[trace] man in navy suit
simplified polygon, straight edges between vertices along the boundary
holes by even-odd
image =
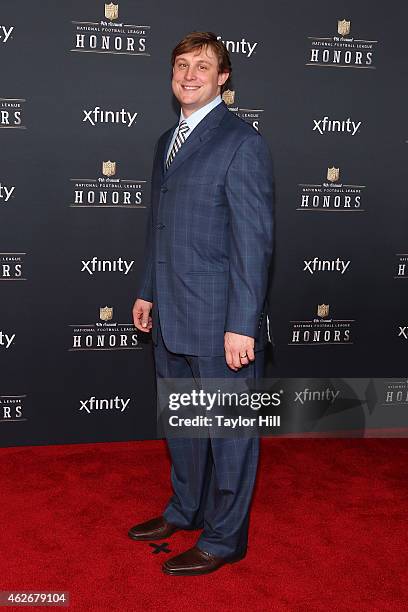
[[[193,31],[176,46],[172,54],[172,90],[181,107],[179,122],[159,138],[154,155],[151,206],[148,222],[144,266],[133,310],[134,324],[140,332],[152,332],[157,378],[193,378],[197,380],[215,378],[258,378],[263,376],[264,350],[268,338],[266,308],[267,279],[273,244],[272,185],[272,165],[269,150],[263,137],[251,126],[229,111],[221,97],[231,73],[231,64],[227,50],[213,33]],[[180,529],[203,529],[196,546],[168,560],[162,570],[170,575],[196,575],[208,573],[244,557],[247,549],[249,510],[258,463],[259,441],[258,437],[222,438],[208,436],[191,439],[167,439],[172,461],[171,478],[174,492],[162,515],[132,527],[128,535],[135,540],[165,539]]]

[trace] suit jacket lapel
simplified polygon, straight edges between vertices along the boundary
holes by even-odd
[[[194,129],[191,134],[183,144],[175,157],[168,170],[164,170],[163,181],[167,180],[191,155],[201,147],[204,142],[210,138],[214,129],[217,128],[224,115],[225,112],[229,112],[227,107],[223,101],[204,117]],[[166,155],[171,139],[174,130],[171,130],[169,139],[167,139],[166,147],[164,153],[164,160],[163,167],[164,167]]]
[[[164,146],[163,150],[161,154],[161,165],[162,173],[165,173],[165,165],[166,163],[167,153],[173,134],[175,130],[179,126],[177,122],[169,131],[167,138],[164,138]]]

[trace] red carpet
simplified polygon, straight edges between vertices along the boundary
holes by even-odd
[[[152,554],[150,544],[133,542],[126,535],[128,527],[159,513],[169,494],[169,465],[163,442],[141,442],[17,448],[1,449],[1,590],[65,590],[70,592],[71,603],[68,609],[76,611],[189,610],[266,610],[305,612],[361,611],[406,611],[408,607],[407,565],[407,443],[405,439],[328,440],[263,440],[261,465],[253,507],[249,553],[243,561],[204,577],[173,577],[162,574],[160,567],[167,553]],[[198,532],[180,532],[168,539],[170,550],[176,554],[193,544]]]

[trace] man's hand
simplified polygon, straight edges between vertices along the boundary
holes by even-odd
[[[153,304],[153,303],[139,298],[135,301],[132,312],[133,314],[133,319],[134,325],[139,331],[148,332],[152,329],[152,318],[150,314]]]
[[[237,371],[244,365],[255,360],[254,347],[254,338],[247,336],[231,332],[225,332],[224,339],[225,356],[228,366],[235,371]]]

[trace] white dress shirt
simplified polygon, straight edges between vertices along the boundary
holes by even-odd
[[[174,131],[169,147],[167,151],[166,160],[173,146],[175,140],[179,125],[182,120],[185,120],[189,128],[189,129],[185,135],[186,140],[196,126],[202,121],[206,115],[222,101],[221,95],[217,95],[214,99],[193,113],[187,118],[184,117],[182,110],[180,112],[180,116],[179,123]]]

